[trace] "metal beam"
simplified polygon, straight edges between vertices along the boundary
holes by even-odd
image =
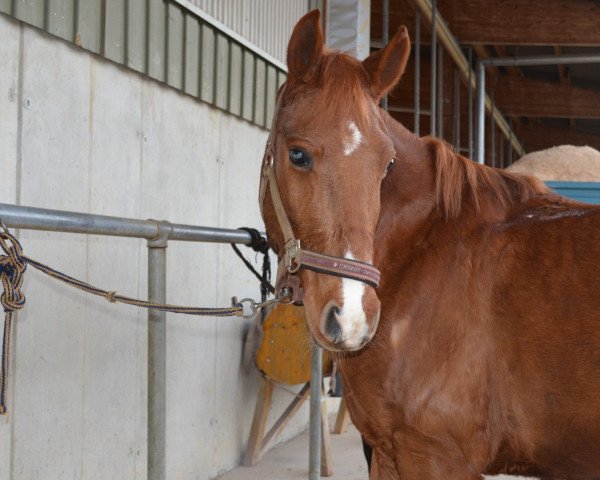
[[[508,57],[493,57],[480,60],[486,66],[529,66],[552,65],[575,64],[579,64],[600,63],[600,54],[574,54],[570,55],[550,55],[530,56]]]
[[[475,79],[467,59],[463,53],[461,47],[449,28],[442,16],[437,14],[436,27],[437,35],[441,44],[445,47],[447,52],[451,57],[459,69],[464,79],[471,84],[471,88],[476,88]],[[493,115],[494,120],[505,137],[510,139],[513,146],[520,155],[524,153],[524,149],[518,140],[510,132],[510,128],[508,123],[501,113],[496,109]],[[409,0],[424,16],[426,20],[431,20],[432,14],[432,9],[431,0]],[[485,108],[491,112],[491,100],[486,94],[485,99]]]
[[[485,93],[485,68],[488,66],[520,66],[572,64],[600,63],[600,54],[586,54],[582,55],[564,55],[560,56],[550,55],[536,56],[514,57],[500,57],[483,59],[479,61],[477,75],[477,144],[476,159],[478,163],[484,163],[485,123],[485,99],[487,96]],[[511,160],[513,156],[513,151],[511,147],[510,152]],[[517,150],[518,155],[523,153]]]

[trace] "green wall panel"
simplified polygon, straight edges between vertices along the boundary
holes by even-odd
[[[45,30],[49,33],[169,85],[199,99],[263,127],[269,126],[275,106],[275,93],[286,78],[286,70],[243,39],[226,33],[209,17],[177,0],[0,0],[0,11],[32,26]]]

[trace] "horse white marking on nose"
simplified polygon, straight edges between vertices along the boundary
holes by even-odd
[[[348,122],[347,127],[350,133],[350,137],[343,141],[344,153],[345,156],[350,156],[358,147],[362,141],[362,134],[354,122]]]
[[[343,305],[341,311],[338,316],[338,320],[342,329],[342,338],[345,340],[351,338],[357,345],[367,333],[368,327],[362,301],[367,286],[361,281],[346,278],[342,278],[342,291]],[[344,257],[348,259],[356,260],[349,250]]]

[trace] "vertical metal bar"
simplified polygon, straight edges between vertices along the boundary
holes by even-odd
[[[456,152],[460,152],[460,146],[461,140],[460,133],[460,90],[461,86],[460,81],[460,74],[459,70],[455,68],[454,73],[454,83],[453,114],[454,145]]]
[[[165,413],[166,379],[166,312],[155,310],[148,310],[148,449],[147,453],[148,461],[148,479],[164,480],[166,476],[165,463],[165,435],[166,417]],[[160,303],[166,303],[166,246],[153,246],[148,241],[148,299],[153,302]]]
[[[468,155],[470,159],[473,159],[474,150],[473,147],[473,100],[472,77],[472,49],[473,48],[469,47],[468,52],[468,61],[469,65],[468,76],[468,83],[467,87],[468,95]]]
[[[437,55],[436,46],[437,42],[436,21],[437,11],[436,4],[436,0],[432,0],[431,36],[431,71],[430,94],[430,136],[436,136],[436,75]]]
[[[148,478],[155,480],[163,480],[167,477],[165,465],[166,453],[165,435],[166,431],[166,312],[150,309],[148,313],[148,446],[147,454]],[[172,224],[165,221],[157,221],[158,235],[147,242],[148,250],[148,300],[157,303],[166,303],[166,250],[169,238],[173,232]]]
[[[500,147],[499,155],[499,159],[500,167],[498,168],[504,168],[505,164],[504,153],[504,140],[503,135],[500,135],[500,142],[499,149]]]
[[[322,349],[313,341],[311,352],[311,372],[310,395],[310,425],[309,434],[310,438],[309,451],[309,480],[319,480],[321,472],[321,399],[322,377]]]
[[[436,110],[437,116],[437,127],[436,131],[439,138],[443,138],[443,113],[444,91],[444,65],[443,67],[444,59],[444,54],[442,45],[439,45],[438,52],[437,84],[437,106]]]
[[[421,49],[420,20],[420,10],[416,8],[415,27],[415,72],[414,95],[414,132],[417,137],[420,136],[420,71]]]
[[[485,67],[482,62],[478,62],[477,69],[477,129],[476,133],[477,137],[476,148],[476,161],[481,164],[484,164],[484,153],[485,131]]]
[[[389,0],[383,0],[382,11],[383,9],[382,30],[382,42],[384,46],[388,44],[389,38]],[[388,107],[388,99],[387,95],[384,95],[381,100],[381,107],[387,111]]]

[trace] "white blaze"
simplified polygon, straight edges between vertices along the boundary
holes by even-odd
[[[338,316],[338,320],[342,329],[342,338],[345,340],[352,337],[357,345],[361,341],[363,337],[368,331],[368,327],[362,301],[367,286],[361,281],[346,278],[342,278],[342,290],[343,306]],[[355,261],[354,255],[349,250],[344,257]]]
[[[345,156],[349,156],[358,148],[362,141],[362,134],[354,122],[348,122],[347,127],[350,133],[350,135],[347,139],[343,141],[344,153]]]

